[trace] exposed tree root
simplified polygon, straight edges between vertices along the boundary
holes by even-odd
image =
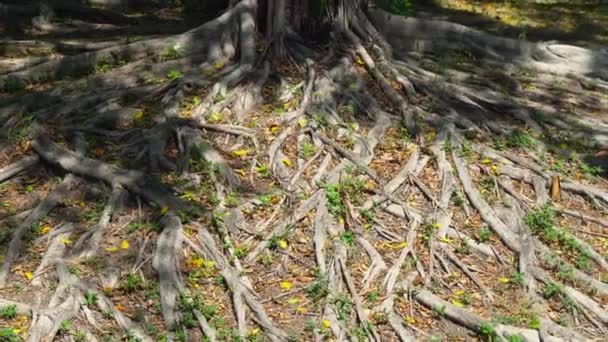
[[[20,159],[12,164],[7,166],[0,169],[0,182],[5,181],[27,170],[33,166],[39,161],[39,157],[37,155],[33,155]]]
[[[16,313],[33,316],[27,339],[33,342],[64,335],[63,321],[83,318],[82,335],[94,341],[103,331],[99,320],[113,320],[127,337],[145,341],[200,337],[213,341],[228,339],[310,340],[322,338],[413,341],[433,337],[452,322],[483,338],[534,341],[587,340],[604,335],[608,324],[605,233],[608,191],[597,171],[580,161],[576,170],[560,171],[563,148],[553,146],[562,133],[585,148],[608,139],[608,129],[595,114],[608,109],[597,89],[606,91],[606,52],[553,43],[534,43],[497,38],[453,23],[390,16],[374,8],[365,13],[359,2],[342,2],[331,30],[337,46],[323,58],[304,44],[287,18],[298,9],[281,0],[269,1],[266,42],[258,42],[257,0],[233,1],[220,17],[185,33],[133,42],[109,41],[72,47],[85,53],[48,59],[26,58],[0,74],[0,88],[29,86],[18,95],[0,100],[2,128],[12,140],[0,149],[19,155],[0,169],[0,182],[16,200],[14,209],[0,192],[6,234],[0,234],[0,245],[7,243],[0,274],[1,308],[15,306]],[[547,79],[576,82],[593,96],[572,90],[583,105],[568,97],[572,117],[560,114]],[[10,287],[20,273],[41,295],[37,306]],[[432,49],[468,49],[462,61],[449,65],[438,55],[412,53]],[[39,17],[40,7],[0,4],[0,13],[20,11]],[[58,172],[65,178],[57,184],[36,188],[40,179]],[[36,27],[58,34],[68,34],[41,16]],[[521,67],[536,69],[531,89],[525,89]],[[514,63],[500,78],[489,72],[507,58]],[[19,41],[10,47],[16,51],[48,45]],[[531,219],[550,206],[561,215]],[[94,14],[120,21],[111,10],[98,10]],[[588,224],[561,235],[551,229]],[[154,331],[152,322],[164,322],[165,331]],[[61,141],[61,136],[74,138],[73,148]],[[212,215],[198,215],[206,207],[214,207]],[[69,75],[74,82],[54,82]],[[591,121],[593,128],[576,128]]]

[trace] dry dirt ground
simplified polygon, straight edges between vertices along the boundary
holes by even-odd
[[[91,19],[81,22],[55,15],[20,33],[26,36],[3,41],[0,117],[0,341],[64,341],[268,340],[291,341],[334,340],[376,341],[445,340],[565,341],[602,340],[608,333],[608,183],[601,159],[591,157],[599,144],[608,142],[608,84],[602,72],[576,73],[539,64],[495,62],[479,53],[479,46],[452,46],[434,53],[393,45],[394,57],[381,59],[373,47],[366,46],[378,65],[370,65],[365,47],[348,52],[320,43],[308,64],[276,58],[263,59],[255,69],[234,85],[224,82],[239,65],[233,57],[186,47],[192,37],[207,37],[206,28],[180,21],[180,7],[149,14],[121,13],[124,23]],[[402,102],[417,113],[418,134],[413,137],[401,123]],[[145,29],[159,19],[185,35]],[[409,33],[378,27],[390,43]],[[263,55],[266,46],[259,42],[256,50]]]

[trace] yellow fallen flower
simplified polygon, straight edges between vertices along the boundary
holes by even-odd
[[[123,240],[120,245],[120,248],[124,250],[125,250],[129,249],[130,245],[128,241],[127,240]]]

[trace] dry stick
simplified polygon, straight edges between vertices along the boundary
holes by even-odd
[[[468,268],[452,251],[448,250],[444,243],[443,246],[443,252],[447,255],[449,260],[453,263],[468,277],[481,289],[489,300],[492,301],[494,300],[494,296],[491,290],[486,287]]]
[[[346,284],[353,299],[355,306],[355,310],[359,320],[361,324],[365,327],[369,337],[379,342],[381,340],[376,330],[370,323],[366,313],[364,310],[363,305],[355,287],[353,280],[347,268],[343,259],[339,258],[338,260],[343,277]]]
[[[0,183],[4,182],[4,181],[9,179],[14,176],[19,174],[35,165],[39,160],[39,158],[36,154],[31,156],[27,156],[22,158],[7,166],[0,169]]]
[[[401,252],[397,260],[391,267],[387,273],[384,279],[383,284],[386,288],[387,294],[389,295],[393,292],[398,276],[408,254],[411,253],[413,254],[415,245],[416,234],[416,230],[419,224],[419,221],[412,221],[407,236],[406,245]]]

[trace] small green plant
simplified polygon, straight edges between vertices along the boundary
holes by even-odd
[[[474,157],[474,151],[471,142],[467,140],[464,140],[461,145],[461,150],[460,155],[468,161],[472,161]]]
[[[160,57],[160,59],[162,62],[176,59],[180,58],[183,54],[181,49],[178,44],[167,47],[164,51],[163,51]]]
[[[311,157],[315,154],[316,150],[315,146],[313,144],[307,143],[306,142],[301,145],[300,153],[303,158],[307,159]]]
[[[370,302],[377,302],[380,296],[380,294],[377,290],[373,290],[368,293],[367,298]]]
[[[400,147],[406,147],[411,141],[411,137],[408,130],[405,126],[401,126],[397,138],[397,142]]]
[[[563,293],[563,290],[560,285],[559,285],[555,283],[547,283],[543,288],[542,292],[544,297],[548,299],[556,295],[559,295]]]
[[[73,337],[75,342],[86,342],[87,340],[87,336],[85,332],[78,330],[73,333]]]
[[[263,206],[268,206],[272,205],[272,202],[275,196],[275,195],[271,193],[272,194],[261,195],[257,197],[257,198]]]
[[[467,255],[471,253],[471,249],[470,245],[465,241],[466,240],[460,239],[458,244],[455,249],[455,252],[461,254]]]
[[[329,282],[326,276],[321,273],[317,270],[314,281],[306,288],[306,292],[308,296],[314,303],[318,303],[327,297],[329,293]]]
[[[89,306],[90,307],[94,306],[97,300],[97,295],[94,293],[90,291],[86,291],[84,295],[85,301],[85,305]]]
[[[526,132],[515,129],[509,135],[507,139],[506,146],[513,148],[519,148],[526,149],[534,147],[535,143],[534,139],[529,136]]]
[[[5,328],[0,328],[0,341],[7,342],[17,342],[21,341],[21,339],[17,334],[13,328],[7,327]]]
[[[422,236],[422,240],[427,246],[430,242],[430,241],[433,237],[437,228],[438,228],[438,224],[435,222],[426,222],[421,228]]]
[[[578,165],[581,172],[588,176],[592,177],[601,175],[604,171],[604,169],[600,166],[594,165],[590,165],[584,162],[580,161],[579,161]]]
[[[491,341],[497,340],[496,339],[496,332],[494,327],[492,324],[488,322],[483,322],[479,327],[479,331],[480,335],[481,335]]]
[[[465,200],[464,196],[460,190],[461,189],[454,189],[451,195],[451,199],[455,206],[461,207],[465,202]]]
[[[121,285],[121,288],[127,292],[132,292],[136,290],[141,288],[143,284],[143,280],[140,275],[131,273],[126,276]]]
[[[355,236],[354,236],[353,232],[349,231],[345,231],[341,236],[341,240],[346,246],[351,247],[354,245]]]
[[[442,148],[446,153],[450,153],[453,151],[454,147],[452,143],[452,141],[450,137],[448,137],[444,142],[442,146]]]
[[[508,338],[508,342],[524,342],[525,340],[524,338],[519,335],[510,335]]]
[[[328,211],[333,215],[338,218],[339,217],[343,217],[345,210],[342,201],[341,189],[339,184],[326,184],[325,187],[326,196],[328,207]]]
[[[352,311],[353,307],[353,303],[347,295],[343,293],[338,293],[335,297],[333,302],[337,310],[338,319],[341,321],[346,321],[350,315]]]
[[[489,228],[484,227],[479,230],[477,236],[477,240],[482,243],[485,243],[489,241],[491,236],[491,230],[487,229]]]
[[[66,320],[62,322],[59,328],[59,331],[62,333],[67,334],[70,330],[72,326],[72,325],[71,321],[67,320]]]
[[[414,2],[411,0],[380,0],[377,2],[379,7],[386,11],[390,12],[394,14],[406,16],[414,14]]]
[[[444,305],[437,305],[433,307],[433,313],[438,316],[441,317],[445,316],[446,308],[446,306]]]
[[[522,286],[524,283],[524,274],[516,271],[511,275],[511,282],[519,286]]]
[[[179,306],[181,314],[181,320],[184,325],[188,328],[192,328],[197,325],[197,321],[193,310],[198,310],[202,305],[198,297],[192,297],[182,294],[181,294],[179,298]]]
[[[225,202],[226,206],[231,207],[236,207],[238,204],[238,196],[235,192],[231,192],[227,194],[225,198]]]
[[[184,75],[178,70],[170,70],[167,75],[167,78],[172,81],[178,79],[182,77]]]
[[[7,319],[11,319],[16,317],[17,313],[17,309],[16,305],[10,305],[2,308],[0,308],[0,318]]]

